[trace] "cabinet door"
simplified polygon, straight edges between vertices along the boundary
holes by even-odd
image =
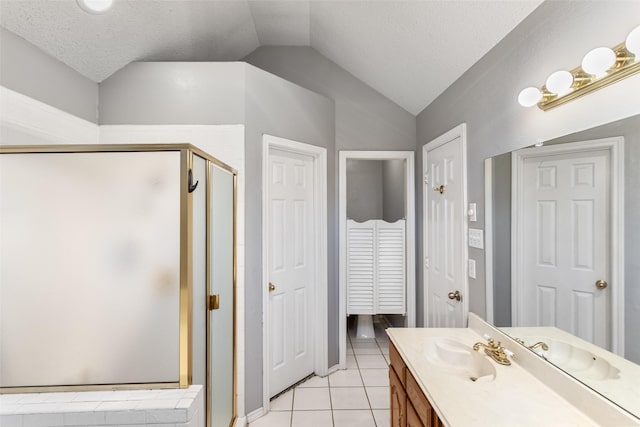
[[[393,369],[403,387],[405,387],[406,370],[406,366],[403,360],[395,346],[390,341],[389,346],[390,368],[394,368]]]
[[[401,383],[393,369],[389,368],[390,384],[390,398],[391,400],[390,405],[391,427],[407,427],[406,418],[406,408],[407,404],[406,395]]]
[[[406,378],[406,393],[408,402],[407,406],[414,406],[416,415],[421,421],[422,425],[429,427],[440,427],[442,424],[436,412],[422,391],[411,373],[407,371]]]
[[[410,401],[407,401],[406,408],[407,406],[407,427],[425,427],[424,425],[418,416]]]

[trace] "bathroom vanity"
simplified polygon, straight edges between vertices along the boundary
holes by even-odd
[[[558,369],[471,313],[468,328],[392,328],[387,330],[390,340],[390,381],[391,427],[469,426],[529,426],[551,425],[574,426],[640,426],[640,420]],[[487,344],[487,336],[504,345],[510,365],[500,364],[487,355],[481,346],[477,352],[472,349],[477,342]]]

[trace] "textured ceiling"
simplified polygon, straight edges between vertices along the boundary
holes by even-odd
[[[116,0],[112,10],[103,15],[91,15],[82,11],[73,0],[0,0],[0,25],[24,38],[94,81],[100,82],[130,62],[160,60],[191,61],[219,61],[240,60],[259,46],[272,45],[299,45],[312,47],[411,113],[417,114],[459,77],[540,4],[542,0],[481,0],[329,1],[165,0]]]

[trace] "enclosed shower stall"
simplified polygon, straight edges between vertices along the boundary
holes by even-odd
[[[155,145],[92,145],[0,146],[0,393],[135,389],[183,388],[202,383],[206,399],[203,423],[210,426],[229,426],[236,416],[235,387],[235,260],[236,171],[188,143]]]

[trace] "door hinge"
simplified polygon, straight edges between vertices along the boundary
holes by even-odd
[[[430,182],[429,175],[427,171],[424,175],[424,184],[429,184]]]

